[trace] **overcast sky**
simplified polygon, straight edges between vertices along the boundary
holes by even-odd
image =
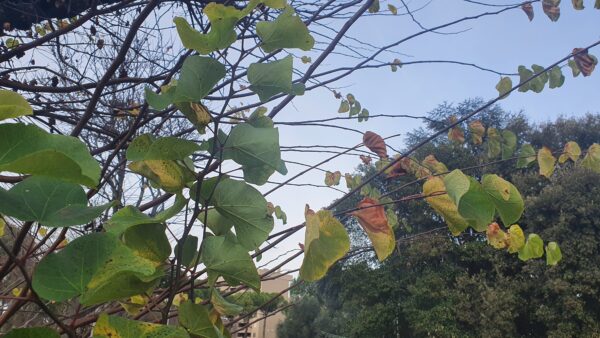
[[[565,56],[576,47],[583,47],[600,39],[600,10],[593,9],[593,1],[585,0],[586,10],[576,12],[569,1],[563,1],[560,20],[552,23],[542,11],[540,4],[535,4],[535,18],[531,23],[520,9],[464,23],[442,31],[446,33],[462,32],[458,34],[427,34],[401,45],[395,49],[402,61],[427,60],[449,60],[469,62],[499,71],[515,73],[519,65],[537,64],[546,66]],[[337,84],[341,93],[352,93],[373,114],[406,114],[422,116],[444,101],[456,103],[468,98],[479,97],[489,100],[497,95],[495,86],[500,76],[463,66],[442,64],[407,65],[394,74],[388,67],[357,72]],[[600,74],[598,70],[590,77],[571,78],[570,68],[562,70],[567,78],[563,88],[551,90],[547,88],[541,93],[514,93],[500,103],[504,108],[511,111],[523,110],[532,121],[540,122],[552,120],[561,115],[568,116],[582,115],[588,112],[600,112]],[[283,226],[277,221],[276,231],[302,223],[305,203],[316,210],[329,204],[343,194],[332,189],[289,186],[269,195],[267,199],[282,207],[288,216],[288,226]],[[378,46],[399,40],[421,30],[408,16],[378,16],[362,18],[350,31],[350,35]],[[336,129],[280,126],[281,146],[308,145],[335,145],[351,147],[361,142],[361,134]],[[328,90],[317,90],[298,98],[277,116],[277,121],[295,121],[336,117],[339,103]],[[432,27],[463,17],[499,9],[456,0],[435,0],[414,15],[424,27]],[[385,136],[407,132],[421,125],[416,120],[383,118],[361,123],[354,121],[339,124],[364,131],[371,130]],[[262,259],[259,265],[291,249],[304,240],[304,232],[300,231]],[[355,157],[347,156],[323,166],[326,170],[352,172],[360,161]],[[283,158],[313,165],[331,154],[304,154],[284,152]],[[297,179],[295,183],[313,183],[322,184],[324,175],[321,171],[314,171]],[[352,65],[357,61],[339,57],[333,57],[325,62],[330,65]],[[273,181],[281,181],[297,172],[301,167],[288,164],[290,172],[286,177],[273,176]],[[399,137],[387,142],[397,149],[403,147],[403,139]],[[411,9],[420,8],[428,1],[414,1],[407,3]],[[390,61],[396,56],[387,54],[378,59]],[[286,267],[291,269],[299,267],[301,259]],[[401,9],[401,1],[389,1]],[[590,53],[600,56],[600,47]],[[346,189],[342,178],[341,189]],[[272,187],[267,185],[261,191]],[[488,3],[501,3],[489,0]]]

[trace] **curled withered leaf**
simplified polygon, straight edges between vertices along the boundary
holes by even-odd
[[[325,179],[324,181],[327,186],[330,186],[339,185],[340,181],[341,175],[340,171],[337,171],[333,172],[327,171],[326,174]]]
[[[531,3],[526,3],[521,6],[522,9],[526,14],[530,22],[531,21],[532,21],[534,17],[534,12],[533,7]]]
[[[453,127],[448,131],[448,136],[449,140],[459,143],[463,144],[465,140],[464,133],[460,125],[457,125]],[[455,115],[451,115],[449,119],[449,123],[452,124],[457,123],[458,119]]]
[[[588,51],[581,48],[576,48],[572,50],[574,55],[575,53],[574,59],[577,66],[581,72],[585,76],[590,76],[594,70],[597,63],[598,62],[596,58],[588,53]]]
[[[438,174],[440,174],[448,172],[447,168],[443,163],[438,161],[433,154],[430,154],[423,159],[422,164],[424,166],[429,169],[434,171]]]
[[[469,130],[471,133],[471,137],[473,144],[477,145],[482,144],[483,140],[483,137],[485,133],[485,128],[482,123],[481,121],[477,120],[478,121],[474,121],[469,124]]]
[[[354,212],[351,214],[358,218],[361,225],[366,231],[375,232],[385,232],[388,227],[387,218],[384,209],[383,205],[378,205],[379,203],[375,200],[369,197],[365,197],[358,205],[357,208],[362,208]]]
[[[407,157],[405,157],[395,162],[388,173],[388,178],[392,178],[400,176],[402,176],[412,171],[411,163],[411,159]]]
[[[385,142],[381,136],[371,131],[366,131],[363,136],[363,142],[365,146],[382,158],[388,158]]]
[[[370,156],[360,155],[360,158],[363,163],[363,164],[368,165],[370,165],[372,161],[372,158]]]
[[[550,21],[556,21],[559,19],[560,15],[560,10],[559,3],[560,5],[560,0],[543,0],[542,5],[543,10],[546,15],[552,20]]]
[[[502,249],[507,247],[507,235],[505,231],[501,229],[497,222],[489,224],[486,234],[488,242],[490,245],[497,249]]]
[[[391,254],[395,247],[395,239],[393,231],[389,225],[384,207],[376,200],[366,196],[357,206],[358,210],[353,212],[352,215],[357,217],[359,223],[366,232],[374,247],[379,260],[381,261]]]

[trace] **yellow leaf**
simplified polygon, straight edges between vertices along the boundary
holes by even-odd
[[[350,242],[349,237],[344,227],[333,215],[330,211],[322,210],[316,213],[312,210],[307,205],[305,209],[306,226],[304,250],[304,257],[300,271],[300,277],[307,281],[315,281],[321,279],[332,265],[346,254],[350,247]]]
[[[47,234],[47,230],[45,228],[41,227],[40,228],[38,231],[38,234],[41,236],[46,236]]]
[[[586,155],[580,164],[584,167],[594,171],[600,173],[600,144],[594,143],[588,149]]]
[[[521,228],[518,224],[513,224],[509,229],[507,238],[508,246],[508,252],[513,253],[518,252],[525,244],[525,237],[523,232]]]
[[[559,157],[559,163],[562,164],[566,162],[566,161],[570,159],[574,162],[576,162],[579,158],[581,154],[581,149],[577,143],[573,141],[569,141],[565,146],[563,152]]]
[[[468,223],[458,212],[457,207],[449,196],[445,193],[446,191],[445,185],[443,179],[437,176],[427,180],[423,186],[423,195],[428,196],[425,199],[430,206],[439,214],[444,218],[451,232],[454,236],[458,235],[468,227]]]
[[[183,302],[187,300],[188,300],[188,294],[184,293],[178,293],[180,294],[176,294],[173,300],[173,304],[174,306],[178,306]]]
[[[485,128],[482,123],[481,121],[474,121],[469,124],[469,131],[471,132],[471,136],[473,144],[478,145],[482,144],[483,142],[483,137],[485,133]]]
[[[12,293],[15,297],[19,297],[22,291],[22,289],[20,288],[14,288],[12,289]]]
[[[543,148],[539,150],[537,158],[540,169],[539,170],[540,175],[544,176],[548,178],[551,176],[554,171],[556,159],[552,154],[551,150],[547,147],[543,147]]]
[[[192,110],[195,112],[197,121],[199,125],[206,126],[211,120],[211,116],[208,110],[205,106],[200,103],[196,103],[192,102],[191,105]]]
[[[488,242],[490,245],[497,249],[502,249],[507,247],[507,233],[502,230],[498,224],[494,222],[489,225],[486,234]]]
[[[6,223],[5,222],[3,218],[1,216],[0,219],[0,237],[4,236]]]
[[[434,155],[430,154],[423,159],[422,164],[424,166],[438,174],[440,174],[448,172],[448,170],[446,166],[442,163],[437,160]]]

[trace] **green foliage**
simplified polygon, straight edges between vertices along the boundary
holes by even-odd
[[[509,95],[507,94],[512,88],[512,81],[510,77],[502,77],[501,79],[496,86],[496,90],[497,88],[499,95],[503,98],[505,98]]]
[[[60,335],[55,331],[49,328],[36,327],[38,328],[26,328],[14,329],[7,333],[4,337],[7,338],[60,338]]]
[[[517,222],[524,210],[524,203],[520,193],[514,185],[494,174],[484,175],[482,182],[483,189],[491,198],[504,224],[508,226]]]
[[[210,338],[218,338],[219,335],[212,322],[207,308],[204,306],[199,304],[195,304],[191,301],[185,301],[180,304],[179,309],[179,320],[182,326],[186,328],[189,333],[195,336]]]
[[[526,168],[531,164],[535,162],[537,158],[536,153],[534,149],[531,144],[523,144],[519,152],[516,167],[519,168]]]
[[[178,80],[174,95],[175,102],[179,102],[198,101],[204,98],[225,75],[226,70],[224,65],[212,58],[199,56],[190,56],[185,60],[181,70],[181,75]]]
[[[132,34],[122,41],[122,47],[102,79],[89,88],[94,90],[89,103],[73,95],[66,106],[80,105],[83,113],[70,134],[80,137],[93,147],[93,154],[103,161],[102,169],[79,138],[59,135],[74,117],[61,115],[58,127],[53,116],[46,122],[49,132],[33,124],[0,124],[0,170],[27,176],[10,176],[2,181],[17,181],[9,190],[0,189],[0,213],[26,223],[17,237],[9,261],[0,269],[9,272],[18,266],[28,283],[28,270],[33,270],[32,291],[13,292],[24,300],[35,302],[66,332],[69,329],[58,321],[70,316],[52,316],[54,308],[68,306],[71,299],[85,308],[86,317],[100,314],[93,327],[93,337],[229,337],[221,317],[251,312],[246,305],[259,306],[264,315],[273,312],[283,301],[267,301],[273,295],[252,292],[250,300],[235,296],[225,299],[215,287],[221,276],[227,286],[242,285],[258,291],[262,285],[251,252],[261,248],[274,227],[273,214],[285,224],[288,218],[279,206],[268,203],[261,192],[249,184],[264,185],[275,172],[288,173],[281,158],[279,131],[261,106],[249,117],[241,98],[251,95],[249,88],[264,103],[285,95],[304,95],[306,83],[321,75],[312,73],[340,40],[333,42],[300,80],[294,81],[293,55],[277,58],[281,49],[311,50],[316,45],[307,24],[318,18],[308,20],[303,7],[298,12],[284,0],[253,0],[228,6],[216,1],[201,4],[204,18],[191,13],[193,23],[209,22],[204,32],[197,31],[184,17],[173,18],[180,39],[188,53],[172,53],[182,57],[172,70],[152,60],[148,62],[166,71],[141,81],[127,72]],[[506,227],[522,218],[525,202],[514,184],[483,169],[470,176],[448,169],[486,158],[511,159],[526,128],[509,129],[496,115],[485,121],[470,121],[468,132],[475,146],[465,145],[465,128],[455,115],[439,120],[429,119],[431,129],[448,129],[448,139],[430,144],[468,156],[465,162],[444,163],[431,153],[418,153],[393,164],[383,138],[369,131],[363,140],[366,147],[380,156],[372,166],[369,157],[361,157],[364,171],[378,176],[359,190],[365,197],[350,215],[354,216],[370,240],[381,263],[353,267],[366,275],[371,291],[359,285],[357,277],[351,284],[368,296],[368,302],[351,301],[332,305],[347,312],[356,308],[355,322],[344,331],[352,336],[397,336],[400,327],[410,334],[439,336],[442,333],[459,336],[463,327],[449,320],[453,304],[462,300],[450,291],[437,293],[440,286],[449,286],[437,273],[443,272],[459,289],[487,267],[472,267],[474,259],[470,250],[483,243],[484,235],[465,231],[469,225],[479,233],[487,229],[487,240],[497,248],[506,248],[524,261],[545,254],[542,237],[531,233],[526,242],[520,225],[513,224],[506,233],[494,220],[497,213]],[[343,223],[330,210],[312,211],[307,206],[304,257],[299,276],[308,282],[321,279],[350,249],[350,237]],[[584,175],[600,172],[600,145],[587,144],[584,160],[579,143],[567,142],[556,167],[556,160],[547,146],[538,151],[537,161],[541,174],[552,181],[566,168],[588,168]],[[439,226],[443,219],[457,238],[406,255],[393,256],[398,244],[410,232],[408,222],[424,221],[425,227]],[[413,185],[414,199],[423,196],[437,214],[419,207],[407,210],[395,204],[391,196],[397,191],[381,185],[387,179],[407,180],[406,173],[425,180],[422,196]],[[547,84],[556,89],[566,81],[559,65],[547,72],[541,65],[518,68],[522,91],[541,92]],[[97,310],[113,312],[110,303],[120,303],[129,315],[147,318],[162,305],[179,307],[179,327],[141,322],[110,315]],[[34,114],[32,108],[22,95],[0,89],[0,121]],[[585,49],[575,48],[569,62],[573,75],[590,76],[598,60]],[[366,122],[371,114],[351,93],[342,98],[338,111]],[[29,267],[27,260],[41,247],[31,226],[68,227],[82,224],[86,228],[66,229],[58,235],[39,231],[51,250],[34,254],[37,265]],[[186,278],[198,279],[205,272],[212,306],[198,305],[195,292],[202,293],[192,279],[188,302],[179,288],[188,285]],[[35,27],[36,37],[52,32],[58,36],[80,26],[79,17]],[[185,208],[185,231],[177,240],[173,256],[166,226]],[[561,233],[543,233],[553,240],[545,248],[547,264],[559,270]],[[129,202],[129,192],[123,191],[131,172],[142,176],[137,204],[118,209],[114,205]],[[45,97],[36,93],[67,93],[63,87],[51,90],[46,85],[38,86],[36,78],[23,86],[35,88],[28,93],[37,108]],[[144,83],[158,88],[156,81],[163,81],[159,94],[148,87],[145,90],[146,106],[121,93]],[[5,39],[8,60],[13,52],[19,58],[36,43],[22,43],[19,35]],[[337,322],[321,330],[297,327],[280,335],[327,336]],[[231,160],[241,167],[243,180],[232,180],[222,172],[222,160]],[[40,328],[16,330],[7,335],[21,337],[56,336],[56,332]],[[525,169],[536,159],[534,146],[522,146],[517,167]],[[559,0],[544,0],[541,7],[553,22],[560,18]],[[231,85],[220,112],[210,111],[216,98],[209,95]],[[108,185],[116,184],[112,197],[118,202],[92,207],[87,204],[93,198],[106,199]],[[513,79],[506,75],[496,87],[502,99],[512,90]],[[150,3],[130,25],[137,30],[158,3]],[[248,36],[269,56],[257,57],[243,46]],[[394,274],[395,279],[379,272],[393,270],[426,272],[427,278]],[[90,25],[90,39],[102,50],[105,40],[98,38],[95,18]],[[341,172],[326,172],[326,186],[340,185]],[[189,234],[197,219],[204,223],[202,240]],[[352,189],[360,186],[361,175],[346,175],[346,185]],[[320,309],[316,316],[300,322],[312,325],[331,314]],[[97,115],[121,123],[103,123],[100,126],[89,121]],[[157,139],[160,129],[176,126],[178,131]],[[439,255],[462,266],[458,270],[439,262]],[[403,66],[398,58],[385,65],[395,72]],[[368,13],[380,13],[380,1],[371,1]],[[83,313],[78,306],[70,326],[74,329]],[[100,228],[93,222],[105,212],[109,218]],[[103,112],[95,106],[109,104],[115,114]],[[114,86],[113,97],[106,101],[106,85]],[[394,284],[401,280],[410,286],[399,291]],[[35,119],[61,107],[42,109]],[[531,3],[523,7],[530,18],[534,17]],[[172,309],[160,309],[165,323]],[[304,64],[311,62],[311,56],[297,56]],[[169,207],[164,204],[176,193],[176,201]],[[56,75],[50,80],[53,89],[60,81]],[[511,266],[514,271],[538,264]],[[226,55],[239,54],[239,61],[233,62]],[[396,16],[398,9],[389,3],[388,10]],[[575,9],[583,9],[582,1],[573,1]],[[152,201],[146,201],[146,189],[151,191]],[[450,151],[445,156],[464,160]],[[195,267],[201,264],[206,268],[197,274]],[[12,31],[11,22],[5,23],[5,31]],[[255,62],[243,62],[247,53]],[[73,87],[88,88],[75,80]],[[161,188],[165,193],[157,197],[154,193]],[[307,298],[306,309],[315,308]],[[141,134],[143,126],[153,134]],[[438,297],[445,301],[431,306]],[[535,225],[536,218],[524,218]]]
[[[257,23],[256,28],[257,35],[261,38],[262,43],[261,48],[267,53],[284,48],[298,48],[305,51],[311,50],[314,45],[314,39],[310,34],[307,27],[299,16],[293,15],[296,13],[290,5],[273,21],[265,21]]]
[[[214,207],[222,219],[221,222],[227,222],[230,228],[232,224],[235,229],[237,240],[242,246],[249,250],[253,250],[259,246],[266,240],[274,225],[273,218],[269,215],[267,207],[267,202],[260,192],[251,186],[242,181],[239,181],[224,177],[207,179],[202,183],[200,195],[203,203]]]
[[[211,303],[216,311],[222,315],[233,316],[237,315],[243,311],[243,307],[233,302],[226,300],[220,293],[217,289],[213,288],[211,290],[211,295],[210,299]]]
[[[50,227],[64,227],[89,223],[101,215],[101,214],[113,204],[111,203],[95,207],[87,207],[88,201],[85,192],[79,185],[58,180],[53,178],[32,176],[17,184],[7,191],[0,188],[0,213],[25,221],[34,221]]]
[[[198,262],[196,261],[198,254],[198,239],[196,236],[188,235],[183,241],[182,248],[178,243],[175,247],[174,251],[179,262],[180,262],[185,266],[189,267],[197,265]]]
[[[123,233],[123,243],[128,247],[133,250],[136,256],[139,256],[154,262],[160,263],[165,261],[171,255],[171,246],[165,232],[167,227],[163,224],[157,223],[153,223],[149,224],[140,224],[132,227]]]
[[[93,338],[109,338],[113,337],[126,338],[150,338],[154,337],[175,338],[188,338],[190,337],[184,329],[175,326],[154,324],[131,320],[117,316],[110,316],[106,314],[101,314],[93,330]]]
[[[251,85],[250,89],[256,93],[262,102],[266,102],[276,95],[283,93],[297,95],[303,95],[305,88],[303,83],[292,83],[293,57],[288,54],[285,58],[267,63],[254,63],[249,66],[248,71],[248,79]]]
[[[260,290],[260,278],[256,268],[247,250],[241,245],[236,242],[235,239],[229,236],[225,237],[221,236],[213,236],[206,238],[203,242],[203,249],[201,255],[201,260],[207,267],[210,284],[214,284],[218,277],[221,276],[231,285],[238,285],[242,283],[256,290]]]
[[[12,91],[8,90],[0,90],[0,121],[2,120],[14,118],[27,115],[33,115],[33,109],[25,99],[20,95]]]
[[[81,295],[80,302],[85,305],[91,305],[138,294],[150,288],[161,272],[156,269],[157,263],[137,255],[134,251],[123,244],[113,235],[108,233],[95,233],[80,237],[69,243],[65,249],[47,256],[37,265],[33,277],[33,287],[37,294],[46,299],[56,301],[62,301]]]
[[[194,142],[174,137],[164,137],[156,139],[151,134],[145,134],[139,136],[132,141],[129,146],[126,153],[127,159],[131,161],[158,160],[182,160],[188,156],[199,150],[199,146]]]
[[[465,218],[471,227],[478,231],[484,231],[492,220],[495,214],[495,206],[492,200],[487,196],[480,183],[476,180],[465,175],[459,170],[454,170],[444,178],[447,193],[457,207],[460,215]]]
[[[273,127],[272,121],[267,117],[261,117],[261,120],[266,121],[267,125],[262,125],[256,122],[244,123],[239,124],[232,129],[227,139],[223,149],[223,159],[231,159],[242,166],[245,181],[251,183],[259,185],[266,183],[269,178],[276,170],[285,175],[287,171],[282,163],[279,142],[279,136],[278,129]]]
[[[83,184],[90,187],[95,186],[98,182],[100,174],[100,167],[83,143],[75,138],[61,135],[51,135],[34,125],[14,124],[1,124],[0,129],[0,170],[24,174],[38,175],[52,177],[75,183]]]
[[[136,208],[132,206],[127,206],[115,212],[112,216],[104,225],[105,230],[110,233],[117,235],[121,234],[131,227],[138,225],[156,223],[160,222],[157,219],[149,217],[149,216],[141,212]]]

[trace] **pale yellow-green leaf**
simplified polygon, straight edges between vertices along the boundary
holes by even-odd
[[[600,144],[594,143],[589,147],[585,156],[581,163],[582,166],[589,169],[594,171],[600,173]]]
[[[556,160],[552,153],[550,149],[546,147],[544,147],[538,151],[537,159],[539,166],[539,174],[548,178],[553,174],[555,166]]]
[[[525,244],[525,237],[523,232],[521,228],[518,224],[514,224],[509,228],[508,233],[507,239],[508,243],[508,252],[513,253],[518,252]]]
[[[444,218],[452,234],[456,236],[466,229],[468,227],[468,223],[458,212],[457,207],[452,200],[446,193],[446,188],[443,180],[440,176],[435,176],[426,181],[423,187],[423,195],[428,197],[424,198],[430,206],[439,214]]]
[[[518,252],[518,258],[524,261],[534,258],[541,258],[544,252],[543,240],[536,234],[530,234],[527,239],[525,244]]]
[[[548,265],[552,266],[557,264],[562,258],[562,254],[560,249],[557,243],[555,242],[549,242],[546,247],[546,259],[547,265]]]
[[[300,276],[303,280],[310,281],[315,281],[324,277],[327,271],[333,264],[347,253],[350,247],[350,242],[349,237],[344,227],[333,215],[330,211],[322,210],[316,213],[308,208],[307,205],[305,214],[306,220],[306,231],[304,249],[304,259],[300,271]]]
[[[559,157],[558,161],[562,164],[566,162],[566,161],[570,159],[574,162],[576,162],[579,158],[581,154],[581,149],[577,143],[573,141],[569,141],[565,146],[563,152]]]
[[[10,90],[0,90],[0,121],[3,120],[17,117],[27,115],[33,115],[33,109],[29,104],[22,96],[15,92]]]
[[[509,95],[506,94],[512,89],[512,81],[510,77],[502,77],[501,79],[496,86],[496,88],[501,98],[505,98]]]
[[[390,12],[394,15],[397,15],[398,11],[396,7],[394,5],[390,4],[388,4],[388,8]]]
[[[110,316],[104,313],[99,316],[99,317],[93,328],[93,338],[153,338],[157,337],[166,338],[189,338],[188,334],[183,328],[175,326],[154,324],[145,322],[130,320],[123,317],[115,316]]]

